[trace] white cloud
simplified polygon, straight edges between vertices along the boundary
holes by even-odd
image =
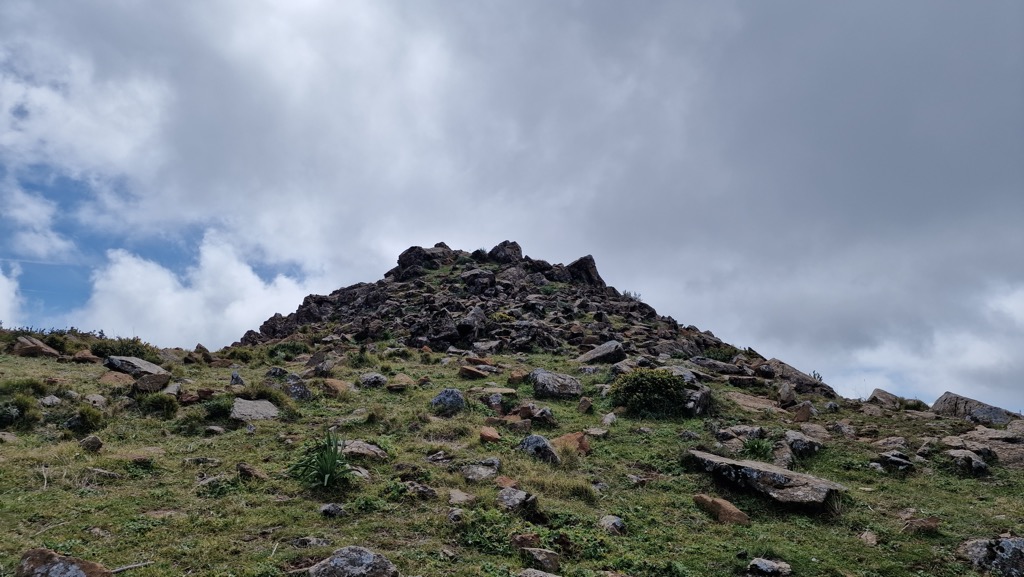
[[[67,324],[104,330],[108,335],[137,336],[160,346],[191,346],[198,342],[214,349],[229,344],[280,310],[283,302],[295,308],[308,293],[325,289],[279,275],[266,283],[217,235],[211,233],[203,240],[197,264],[179,276],[159,264],[122,250],[113,250],[108,253],[108,264],[94,273],[92,294],[85,306],[67,316]]]
[[[23,303],[19,290],[18,277],[21,271],[16,264],[9,268],[7,272],[0,266],[0,325],[9,328],[18,326],[24,321],[21,317],[21,307]]]
[[[21,256],[44,259],[65,256],[74,250],[74,245],[54,229],[54,220],[57,209],[57,204],[43,197],[26,192],[14,186],[6,186],[2,197],[6,209],[1,218],[5,218],[15,224],[11,240],[13,252]]]

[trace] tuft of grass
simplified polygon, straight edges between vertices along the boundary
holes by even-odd
[[[352,482],[352,474],[346,459],[342,453],[338,437],[333,431],[327,430],[323,436],[315,441],[307,444],[302,450],[302,454],[288,469],[289,475],[298,480],[309,488],[324,490],[345,488]]]
[[[145,414],[157,415],[164,419],[171,419],[175,417],[177,413],[179,405],[177,400],[174,396],[158,392],[145,395],[137,399],[139,408]]]
[[[764,461],[770,461],[773,455],[774,443],[772,440],[764,438],[752,438],[744,441],[743,446],[740,451],[740,455],[748,459]]]

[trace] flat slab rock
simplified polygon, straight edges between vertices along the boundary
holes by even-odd
[[[103,365],[112,370],[128,374],[135,378],[150,374],[166,374],[169,372],[157,365],[136,357],[109,356]]]
[[[61,555],[51,550],[42,548],[28,550],[21,558],[15,572],[15,577],[54,576],[83,577],[104,577],[113,576],[112,572],[101,565],[93,562]]]
[[[766,463],[746,460],[739,461],[696,450],[690,450],[689,454],[698,461],[704,470],[720,478],[763,494],[780,503],[803,505],[823,505],[833,495],[848,490],[843,485],[802,473],[795,472]]]
[[[245,421],[275,419],[278,415],[279,411],[275,405],[269,401],[265,400],[255,400],[253,401],[237,398],[234,401],[230,416],[232,419]]]

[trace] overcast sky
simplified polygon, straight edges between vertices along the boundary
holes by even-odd
[[[515,239],[535,258],[564,263],[592,253],[607,283],[636,293],[663,314],[821,375],[848,398],[866,396],[875,386],[930,402],[948,389],[1014,410],[1024,410],[1024,4],[1018,2],[872,1],[844,2],[365,2],[271,1],[144,2],[4,0],[0,8],[0,314],[3,326],[76,327],[141,338],[162,346],[225,346],[276,312],[293,312],[305,295],[381,278],[405,247],[443,242],[468,251]]]

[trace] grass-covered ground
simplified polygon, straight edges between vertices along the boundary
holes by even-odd
[[[364,355],[351,351],[334,370],[334,378],[350,381],[371,370],[430,381],[397,394],[379,388],[325,396],[314,378],[306,384],[318,394],[310,401],[289,401],[281,420],[253,422],[254,428],[228,421],[223,412],[240,389],[229,386],[233,369],[251,386],[267,381],[267,351],[256,351],[235,369],[167,363],[187,392],[209,387],[219,392],[212,400],[163,413],[152,406],[141,407],[123,397],[129,388],[98,383],[106,368],[0,355],[0,404],[27,395],[37,399],[52,393],[64,399],[61,406],[43,410],[42,421],[10,424],[17,440],[0,444],[0,577],[11,576],[22,552],[39,545],[115,567],[153,562],[125,573],[134,577],[165,575],[273,576],[304,568],[346,545],[362,545],[386,555],[406,575],[514,575],[528,563],[509,542],[513,534],[536,533],[543,546],[562,553],[562,576],[591,576],[606,570],[636,576],[715,576],[740,574],[754,556],[785,560],[798,576],[975,576],[954,554],[958,544],[969,538],[1024,533],[1024,474],[995,465],[989,478],[962,478],[936,461],[905,477],[878,473],[867,466],[878,450],[859,440],[834,439],[819,455],[798,463],[797,469],[847,485],[848,497],[825,512],[789,511],[755,496],[718,485],[682,458],[689,448],[715,449],[714,428],[744,423],[762,425],[778,436],[794,426],[778,415],[744,412],[723,399],[727,385],[713,385],[717,401],[711,418],[643,420],[620,414],[607,439],[591,439],[592,453],[585,456],[563,452],[560,466],[537,462],[514,449],[524,435],[503,430],[500,443],[481,444],[478,431],[494,413],[467,393],[471,408],[449,419],[430,418],[430,400],[444,387],[468,390],[484,383],[459,378],[457,361],[441,364],[441,354]],[[312,489],[286,474],[306,443],[320,438],[333,425],[343,439],[363,439],[387,450],[387,461],[352,461],[370,471],[370,480],[326,492]],[[596,426],[614,407],[594,387],[611,379],[607,374],[583,376],[572,362],[559,356],[494,356],[505,372],[492,382],[518,389],[519,399],[528,400],[533,392],[527,385],[505,385],[509,372],[540,367],[578,375],[595,404],[593,414],[578,414],[575,401],[537,401],[553,409],[559,427],[533,430],[550,438]],[[532,522],[496,508],[497,485],[464,481],[457,465],[493,456],[502,460],[501,472],[538,497],[546,523]],[[949,420],[921,421],[903,416],[867,417],[849,403],[838,413],[821,413],[812,423],[847,418],[861,430],[877,429],[875,436],[905,435],[913,451],[922,437],[962,431],[964,426]],[[63,424],[81,411],[65,392],[104,394],[110,401],[95,432],[106,445],[94,455],[77,444],[88,431],[67,430]],[[703,492],[729,499],[752,518],[749,527],[719,524],[694,505],[692,495]],[[458,489],[478,496],[459,526],[448,521],[448,490]],[[901,514],[911,508],[915,517],[938,516],[941,526],[935,533],[904,532]],[[423,501],[404,492],[402,480],[414,480],[438,490],[438,498]],[[597,526],[606,514],[620,515],[629,531],[613,537]],[[269,475],[267,480],[240,480],[235,466],[244,461]],[[322,517],[318,508],[327,501],[344,505],[344,516]],[[292,542],[300,537],[320,537],[330,544],[301,548]],[[433,464],[425,458],[441,449],[454,458],[450,464]],[[272,362],[293,372],[306,370],[298,360]],[[206,425],[225,426],[226,434],[204,436]],[[859,536],[869,530],[879,542],[870,547]]]

